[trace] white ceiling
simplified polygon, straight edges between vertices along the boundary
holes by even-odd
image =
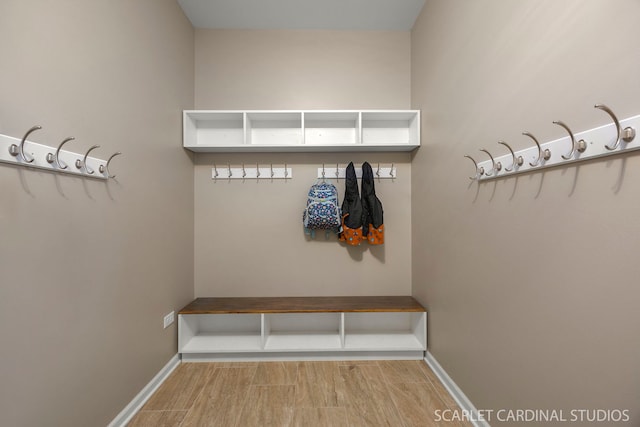
[[[425,0],[177,0],[195,28],[236,29],[309,29],[342,30],[410,30],[422,8]]]

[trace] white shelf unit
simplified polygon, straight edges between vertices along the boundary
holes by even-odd
[[[185,360],[207,360],[206,355],[211,355],[213,359],[219,359],[219,354],[235,353],[245,358],[268,358],[269,353],[286,354],[314,354],[317,359],[326,357],[339,359],[344,357],[353,358],[359,355],[378,358],[395,357],[421,359],[427,347],[426,312],[323,312],[319,313],[205,314],[178,314],[179,351]]]
[[[284,111],[254,110],[250,111],[208,110],[184,110],[183,115],[183,147],[195,152],[293,152],[316,151],[328,152],[341,151],[411,151],[420,146],[420,112],[416,110],[336,110]]]

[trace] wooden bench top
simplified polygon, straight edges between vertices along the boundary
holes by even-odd
[[[198,298],[180,310],[178,314],[220,314],[243,313],[307,313],[330,312],[423,312],[427,310],[411,296],[364,296],[360,297],[343,296],[339,297],[272,297]]]

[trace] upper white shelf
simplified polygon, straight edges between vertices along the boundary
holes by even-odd
[[[314,151],[320,152],[347,151],[411,151],[420,146],[420,110],[388,110],[294,111],[270,110],[256,111],[187,110],[183,111],[183,146],[193,152],[291,152]]]

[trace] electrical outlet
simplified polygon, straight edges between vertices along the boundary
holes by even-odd
[[[171,325],[174,321],[174,311],[173,311],[168,314],[164,316],[164,322],[163,320],[164,328],[166,328]]]

